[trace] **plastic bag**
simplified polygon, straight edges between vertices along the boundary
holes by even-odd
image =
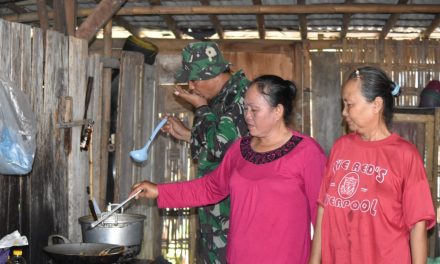
[[[8,82],[0,80],[0,174],[17,175],[21,175],[29,173],[32,169],[33,162],[36,148],[36,120],[29,103],[25,94]]]

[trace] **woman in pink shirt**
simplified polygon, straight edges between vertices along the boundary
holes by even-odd
[[[312,220],[316,217],[317,199],[326,159],[323,149],[311,138],[292,130],[287,126],[292,112],[292,104],[297,90],[293,83],[273,75],[264,75],[252,81],[245,96],[245,119],[251,136],[239,139],[230,147],[220,165],[217,169],[201,178],[185,182],[162,184],[156,184],[146,181],[133,185],[132,194],[141,189],[145,190],[138,196],[149,198],[157,198],[159,208],[171,208],[193,207],[217,203],[229,196],[231,201],[230,225],[227,244],[227,259],[229,264],[307,263],[310,253],[311,241],[310,232]]]
[[[415,146],[390,130],[394,98],[400,94],[400,88],[381,69],[372,67],[363,67],[351,73],[342,90],[342,96],[344,107],[342,114],[352,132],[338,139],[335,143],[331,151],[319,198],[320,205],[310,264],[425,264],[427,260],[427,235],[426,230],[434,225],[435,217],[431,195],[422,158]]]

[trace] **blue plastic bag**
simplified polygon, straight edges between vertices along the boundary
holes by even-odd
[[[33,162],[36,148],[36,121],[30,105],[25,94],[8,82],[0,80],[0,174],[15,175],[21,175],[29,173],[32,169]]]

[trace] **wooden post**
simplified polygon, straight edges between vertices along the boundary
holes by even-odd
[[[66,12],[64,0],[53,0],[54,18],[54,30],[55,30],[66,35],[67,34],[66,15],[65,10]]]
[[[99,195],[100,199],[97,199],[102,202],[100,205],[103,209],[107,192],[108,163],[108,148],[110,135],[111,109],[111,82],[112,68],[104,68],[103,72],[102,99],[102,114],[101,137],[101,145],[100,164]],[[104,29],[104,55],[110,57],[112,50],[112,21],[110,20],[106,25]]]
[[[77,0],[66,0],[65,3],[66,24],[66,31],[69,36],[74,36],[77,24]]]

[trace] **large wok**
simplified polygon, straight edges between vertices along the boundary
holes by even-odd
[[[44,248],[44,251],[58,264],[107,264],[116,263],[121,256],[123,255],[125,248],[124,246],[101,243],[72,243],[67,239],[58,235],[53,235],[49,237],[49,245]],[[59,238],[65,243],[59,244],[53,244],[54,238]]]

